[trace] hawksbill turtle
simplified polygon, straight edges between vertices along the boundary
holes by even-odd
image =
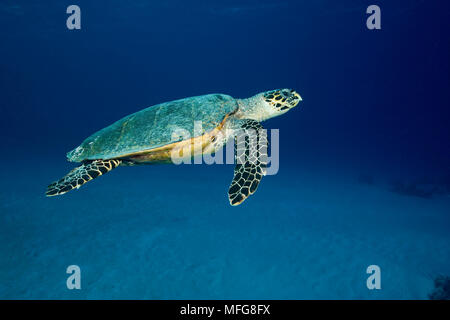
[[[49,185],[46,192],[47,196],[61,195],[78,188],[87,182],[120,166],[142,164],[165,163],[173,162],[173,152],[184,157],[193,157],[200,154],[211,154],[222,148],[230,138],[234,138],[235,162],[234,176],[228,192],[230,205],[238,205],[255,192],[263,175],[267,164],[267,135],[260,122],[284,114],[299,103],[302,99],[298,93],[291,89],[278,89],[261,93],[246,99],[236,99],[228,95],[220,94],[211,94],[187,98],[155,105],[130,115],[95,133],[82,142],[82,144],[67,154],[68,161],[82,163],[59,180]],[[187,138],[182,138],[173,132],[180,129],[189,134]],[[202,128],[201,132],[196,132],[195,121],[201,121]],[[250,130],[257,139],[248,139]],[[243,140],[237,138],[246,136]],[[256,145],[250,141],[257,141]]]

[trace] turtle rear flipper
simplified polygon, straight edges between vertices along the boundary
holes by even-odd
[[[58,181],[51,184],[47,187],[46,196],[54,196],[64,194],[76,188],[77,189],[87,182],[93,179],[110,171],[120,165],[122,161],[117,159],[111,159],[109,160],[100,160],[86,161],[71,171],[65,176]]]

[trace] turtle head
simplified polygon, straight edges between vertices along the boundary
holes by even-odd
[[[288,111],[292,108],[296,106],[302,99],[296,91],[292,89],[278,89],[276,90],[268,91],[263,94],[264,101],[269,105],[273,112],[275,116],[283,114]]]
[[[252,119],[258,121],[262,121],[284,114],[299,103],[302,99],[296,91],[292,89],[277,89],[257,94],[256,96],[243,100],[245,102],[241,108],[241,118]]]

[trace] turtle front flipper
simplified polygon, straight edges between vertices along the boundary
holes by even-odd
[[[235,136],[235,159],[236,165],[234,171],[234,176],[229,189],[228,193],[230,204],[234,206],[241,204],[245,199],[255,192],[265,172],[267,164],[267,145],[268,147],[267,133],[263,128],[259,122],[252,120],[247,120],[242,123],[241,128]]]
[[[66,193],[76,188],[77,189],[87,182],[93,179],[110,171],[120,165],[122,161],[117,159],[112,159],[108,160],[100,160],[86,161],[71,171],[65,176],[58,181],[51,184],[47,187],[46,196],[52,196],[61,195]]]

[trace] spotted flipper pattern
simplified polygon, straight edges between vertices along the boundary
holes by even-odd
[[[228,193],[230,204],[234,206],[241,204],[244,200],[256,191],[262,177],[266,173],[267,159],[267,149],[268,145],[267,134],[259,122],[252,120],[245,120],[235,138],[235,159],[236,165],[234,171],[234,176],[229,189]]]
[[[122,161],[117,159],[111,159],[109,160],[99,160],[87,161],[82,164],[71,171],[68,174],[58,181],[51,184],[47,187],[46,196],[55,196],[64,194],[76,188],[77,189],[87,182],[110,171],[120,165]]]

